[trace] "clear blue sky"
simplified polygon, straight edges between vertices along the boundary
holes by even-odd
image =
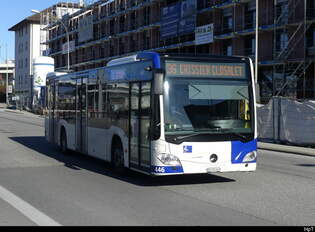
[[[14,32],[7,31],[10,28],[32,14],[30,9],[43,10],[59,2],[67,2],[67,0],[61,1],[63,0],[6,0],[2,0],[1,3],[0,26],[0,47],[1,45],[0,54],[0,63],[4,62],[6,58],[6,53],[5,44],[9,45],[8,46],[8,59],[14,59],[14,40],[15,42]],[[77,1],[71,0],[70,2],[79,2]]]

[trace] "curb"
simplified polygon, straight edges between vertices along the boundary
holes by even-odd
[[[17,114],[29,116],[34,117],[44,118],[43,117],[42,115],[35,114],[27,111],[13,110],[8,109],[4,109],[4,112],[7,112]]]
[[[285,152],[298,154],[301,155],[305,155],[315,157],[315,149],[311,148],[299,147],[295,146],[281,145],[277,144],[267,143],[258,142],[258,148],[264,150],[268,150]]]
[[[12,110],[4,109],[4,112],[9,112],[19,114],[25,114],[23,112],[19,111]]]

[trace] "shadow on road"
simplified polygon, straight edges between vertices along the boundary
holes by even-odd
[[[297,164],[298,166],[307,167],[315,167],[315,164]]]
[[[32,136],[28,137],[10,137],[10,139],[44,155],[57,160],[63,163],[67,167],[75,170],[79,170],[83,169],[87,170],[114,178],[137,185],[142,186],[154,186],[198,184],[214,183],[225,182],[234,182],[235,180],[214,175],[206,174],[184,175],[173,176],[155,177],[148,176],[137,172],[129,171],[124,175],[119,175],[115,173],[107,162],[99,160],[95,158],[80,154],[81,153],[72,152],[68,155],[63,154],[56,145],[47,142],[43,136]]]

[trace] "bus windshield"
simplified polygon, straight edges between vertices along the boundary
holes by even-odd
[[[247,80],[217,80],[206,78],[187,77],[183,78],[167,76],[165,80],[164,89],[164,104],[165,126],[165,135],[172,135],[187,134],[196,132],[205,133],[249,133],[253,132],[251,120],[251,115],[249,102],[249,84]]]

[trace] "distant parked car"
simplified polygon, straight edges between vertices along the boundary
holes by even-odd
[[[6,109],[11,109],[16,110],[17,109],[16,105],[11,105],[6,107],[8,108]]]

